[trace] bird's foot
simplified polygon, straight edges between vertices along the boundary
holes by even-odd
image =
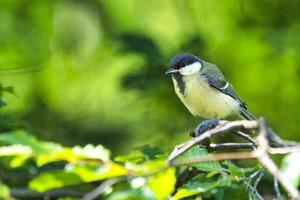
[[[191,137],[199,137],[202,133],[206,132],[206,131],[216,127],[219,123],[219,120],[215,118],[213,119],[206,120],[202,122],[196,127],[194,131],[190,133]]]
[[[190,132],[190,136],[196,138],[194,137],[198,137],[202,134],[208,130],[209,130],[216,127],[219,123],[219,120],[214,118],[215,119],[212,119],[206,120],[202,122],[196,127],[194,131]],[[200,148],[206,148],[209,152],[210,146],[210,138],[208,138],[204,140],[199,145]]]

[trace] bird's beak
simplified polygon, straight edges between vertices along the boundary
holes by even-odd
[[[176,69],[170,68],[165,72],[166,76],[168,74],[176,73],[180,70]]]

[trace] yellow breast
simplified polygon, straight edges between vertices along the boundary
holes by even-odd
[[[239,105],[233,98],[229,96],[224,94],[208,85],[207,81],[200,79],[198,74],[194,74],[196,75],[183,76],[183,80],[185,84],[184,95],[180,91],[178,85],[175,79],[173,77],[173,81],[176,93],[180,99],[188,109],[193,115],[202,117],[207,118],[220,118],[218,119],[225,118],[233,114],[238,114]]]

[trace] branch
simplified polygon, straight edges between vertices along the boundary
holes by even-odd
[[[176,158],[184,153],[190,149],[194,146],[201,143],[202,141],[211,137],[215,135],[218,135],[230,132],[234,132],[246,129],[247,130],[252,130],[258,128],[258,124],[256,121],[252,121],[242,120],[240,121],[234,121],[230,122],[226,121],[220,121],[219,125],[218,126],[203,133],[203,134],[196,138],[194,138],[187,142],[176,147],[173,151],[169,157],[169,163],[170,163]]]
[[[253,152],[235,152],[223,153],[213,154],[209,154],[205,156],[200,156],[183,159],[171,162],[170,165],[170,166],[177,167],[181,166],[186,165],[204,162],[218,161],[223,160],[236,160],[253,159],[257,157],[257,156],[254,150]]]
[[[84,194],[84,192],[79,191],[72,189],[65,189],[67,188],[57,189],[53,190],[42,193],[38,192],[25,188],[11,188],[10,191],[12,197],[19,199],[31,199],[40,198],[42,199],[46,197],[49,198],[53,199],[66,196],[72,197],[76,197],[81,198]]]
[[[250,188],[252,194],[250,195],[254,195],[260,200],[264,200],[264,199],[259,193],[256,188],[252,186],[252,185],[245,181],[244,182],[247,186],[248,187]]]
[[[236,135],[245,139],[250,142],[256,147],[257,145],[256,140],[255,142],[255,138],[254,140],[253,138],[249,136],[250,135],[242,132],[242,131],[238,131],[234,133]]]
[[[262,170],[257,171],[249,176],[250,178],[248,182],[244,180],[244,183],[248,186],[251,191],[251,192],[250,196],[251,195],[249,199],[253,199],[252,196],[254,195],[260,200],[264,200],[262,196],[259,193],[257,189],[257,187],[262,178],[264,174],[265,168],[260,169]],[[256,177],[257,177],[253,184],[253,186],[251,185],[251,181]]]
[[[208,148],[209,148],[210,151],[216,151],[225,150],[242,149],[254,149],[255,147],[256,146],[251,143],[225,143],[217,144],[211,143]]]
[[[269,145],[269,137],[271,134],[273,140],[274,133],[276,137],[276,134],[273,132],[269,133],[270,129],[266,126],[266,123],[264,119],[260,119],[259,121],[244,121],[224,122],[220,125],[213,129],[209,130],[205,132],[197,138],[191,140],[181,145],[176,147],[169,158],[169,165],[177,167],[178,166],[186,165],[195,163],[204,162],[223,160],[232,160],[236,159],[240,160],[245,159],[256,159],[276,178],[286,191],[290,194],[293,199],[300,199],[300,195],[297,189],[283,174],[278,168],[269,155],[272,154],[284,154],[293,152],[300,151],[300,144],[293,146],[283,144],[279,146],[285,146],[285,148],[271,148]],[[257,148],[250,152],[236,152],[213,154],[209,154],[205,156],[200,156],[183,159],[175,161],[175,158],[187,151],[197,144],[206,139],[214,135],[217,135],[222,133],[226,133],[231,131],[238,132],[244,129],[249,130],[258,129],[259,132],[254,144],[249,145],[248,143],[244,143],[243,146],[253,147],[256,143]],[[223,144],[213,144],[212,147],[229,147],[238,146],[242,143],[237,143],[234,145],[231,143]]]
[[[120,182],[126,180],[126,177],[116,177],[118,178],[114,178],[108,179],[101,184],[92,191],[83,196],[82,200],[93,200],[97,198],[98,197],[109,188],[115,184]]]
[[[274,176],[274,190],[276,194],[277,199],[279,200],[283,200],[279,187],[278,182],[278,181]]]
[[[298,145],[292,147],[278,148],[270,148],[269,146],[268,152],[271,154],[286,154],[290,153],[299,152],[300,150],[300,146]]]
[[[109,188],[115,184],[116,184],[120,182],[128,180],[139,177],[148,177],[154,175],[163,171],[167,169],[168,167],[169,166],[164,166],[154,171],[140,175],[136,175],[130,174],[132,175],[121,176],[113,178],[108,179],[103,182],[97,187],[93,190],[85,195],[84,196],[82,199],[83,200],[92,200],[97,198]]]
[[[257,136],[258,147],[257,151],[259,152],[257,158],[266,169],[274,176],[291,196],[294,199],[300,199],[300,194],[297,189],[284,175],[278,168],[271,158],[269,157],[268,152],[268,148],[269,148],[267,139],[266,138],[268,134],[268,129],[266,125],[266,123],[264,119],[260,119],[259,122],[260,131],[258,137]]]

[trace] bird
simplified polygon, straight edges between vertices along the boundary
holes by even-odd
[[[204,121],[198,125],[194,132],[196,136],[198,136],[207,130],[213,128],[218,125],[219,120],[225,119],[232,116],[241,118],[247,120],[257,120],[257,118],[247,110],[247,104],[243,101],[241,99],[233,87],[226,79],[218,67],[214,64],[208,62],[192,54],[186,53],[181,53],[176,55],[171,59],[169,69],[164,73],[171,74],[176,94],[182,102],[193,115],[196,116],[208,119],[209,120]],[[279,145],[283,146],[286,145],[280,137],[269,128],[267,135],[270,144],[274,146]]]
[[[226,79],[218,67],[214,64],[208,62],[192,54],[186,53],[176,54],[171,60],[169,69],[166,72],[166,74],[171,74],[176,94],[189,111],[195,116],[209,119],[213,118],[218,119],[225,119],[231,116],[238,116],[244,119],[250,120],[254,120],[257,118],[248,111],[246,103],[242,101],[233,87]]]

